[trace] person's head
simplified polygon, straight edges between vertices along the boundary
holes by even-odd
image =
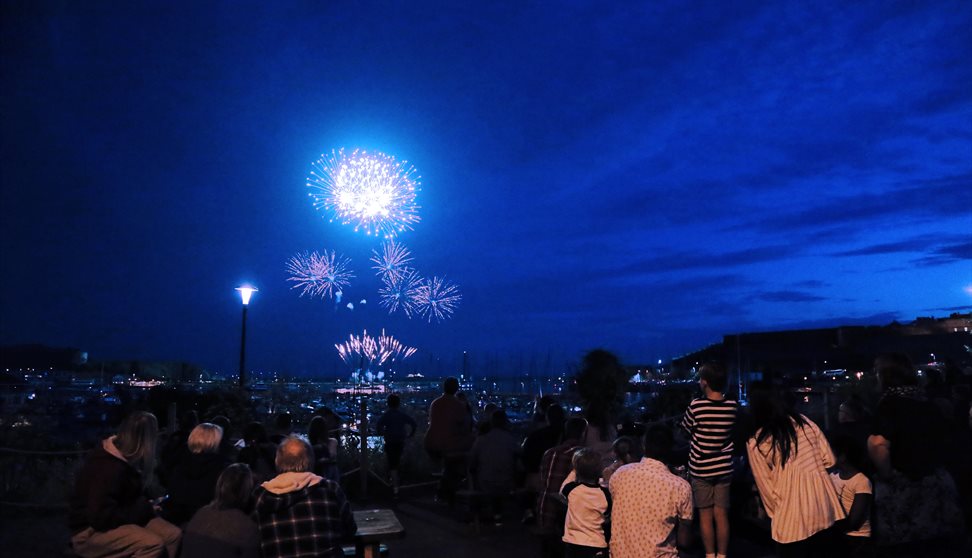
[[[566,420],[564,424],[563,440],[567,441],[568,440],[578,441],[584,438],[587,428],[587,422],[584,418],[574,417]]]
[[[250,467],[243,463],[234,463],[223,470],[218,479],[215,488],[214,505],[219,509],[235,509],[246,510],[249,504],[254,483]]]
[[[864,444],[859,440],[847,435],[840,435],[831,440],[831,446],[835,456],[837,465],[842,469],[854,472],[860,471],[865,468],[867,459]]]
[[[224,445],[228,442],[230,435],[231,422],[229,418],[223,415],[215,415],[209,422],[218,426],[223,429],[223,437],[222,442]]]
[[[727,386],[728,375],[724,366],[720,363],[712,361],[702,365],[699,371],[700,384],[704,392],[708,389],[712,392],[719,393],[724,393]]]
[[[795,425],[805,425],[805,419],[799,414],[793,411],[787,399],[780,390],[774,388],[768,383],[759,381],[751,384],[749,392],[754,435],[758,444],[768,440],[772,449],[778,457],[783,468],[796,448],[797,440]]]
[[[278,446],[275,461],[276,469],[278,473],[294,472],[309,472],[313,470],[314,456],[313,450],[309,443],[302,438],[297,436],[287,436]]]
[[[255,445],[268,442],[266,430],[263,424],[256,421],[254,421],[247,424],[244,428],[242,434],[244,441],[247,446]]]
[[[458,392],[459,388],[459,381],[454,377],[449,377],[444,380],[443,385],[443,393],[450,395],[454,395]]]
[[[600,477],[601,467],[601,455],[596,451],[590,448],[582,448],[573,453],[572,460],[572,465],[578,481],[588,483],[596,483]]]
[[[389,409],[398,409],[401,404],[401,400],[399,395],[395,394],[392,394],[387,397],[387,405]]]
[[[285,433],[283,432],[289,433],[292,427],[292,418],[290,413],[286,412],[276,413],[274,420],[274,427],[278,432]]]
[[[636,444],[632,439],[626,436],[623,436],[616,439],[613,443],[613,450],[617,459],[626,464],[631,463],[637,460]]]
[[[654,424],[648,428],[645,434],[644,451],[646,457],[667,463],[669,459],[674,442],[674,437],[670,428],[663,424]]]
[[[559,429],[562,428],[566,419],[566,414],[563,408],[558,404],[554,403],[547,407],[545,414],[547,424]]]
[[[125,418],[118,430],[114,443],[116,448],[128,462],[139,468],[147,475],[154,466],[156,444],[158,436],[158,425],[156,417],[151,413],[143,411],[136,411]]]
[[[858,422],[864,418],[864,409],[863,405],[859,399],[852,397],[842,402],[838,409],[838,423],[851,423]]]
[[[548,394],[542,396],[537,399],[537,407],[539,412],[543,413],[552,405],[556,403],[556,401],[554,397]]]
[[[495,411],[499,409],[498,405],[491,402],[486,404],[484,408],[483,413],[486,418],[490,417]]]
[[[308,426],[308,437],[310,444],[315,445],[325,443],[329,437],[327,422],[322,416],[314,416],[311,420]]]
[[[489,422],[492,428],[496,429],[507,430],[509,429],[509,423],[507,415],[503,409],[496,409],[490,414]]]
[[[885,353],[877,357],[874,364],[874,369],[877,374],[881,388],[884,389],[917,385],[917,376],[910,360],[907,356],[901,353]]]
[[[190,433],[187,442],[188,448],[192,454],[213,453],[218,452],[223,435],[223,430],[220,426],[210,423],[199,423]]]

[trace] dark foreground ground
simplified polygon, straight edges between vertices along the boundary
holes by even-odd
[[[436,558],[460,557],[465,558],[506,558],[539,556],[539,543],[529,527],[521,524],[518,517],[511,516],[500,526],[481,524],[478,534],[463,510],[450,508],[434,501],[430,492],[406,495],[398,504],[385,500],[376,500],[354,505],[356,509],[393,507],[407,533],[404,539],[388,541],[389,555],[401,558],[431,557]],[[61,557],[70,556],[68,545],[69,534],[66,525],[66,511],[30,511],[7,508],[0,510],[0,554],[6,558],[35,557]],[[756,530],[739,529],[732,542],[730,556],[759,558],[773,556],[772,548],[764,534]],[[692,558],[704,556],[698,544],[694,552],[684,555]]]

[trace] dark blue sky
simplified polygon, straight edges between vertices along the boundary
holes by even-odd
[[[249,280],[260,288],[250,308],[249,364],[297,373],[333,370],[334,344],[360,328],[386,329],[421,351],[412,362],[422,366],[433,353],[449,365],[465,349],[479,365],[495,354],[501,363],[570,359],[595,345],[615,350],[629,363],[668,358],[720,339],[723,333],[850,323],[878,324],[972,309],[972,3],[966,2],[636,2],[632,3],[418,2],[4,2],[0,19],[2,131],[0,178],[0,343],[40,342],[86,348],[93,358],[184,359],[222,370],[235,370],[239,339],[238,283]],[[424,272],[444,274],[461,284],[464,299],[454,319],[438,326],[386,315],[379,307],[367,256],[375,240],[321,218],[311,205],[303,182],[318,154],[340,146],[377,149],[410,161],[422,172],[421,224],[401,237]],[[370,302],[352,311],[298,296],[286,281],[285,262],[294,252],[326,248],[351,256],[359,273],[346,298]]]

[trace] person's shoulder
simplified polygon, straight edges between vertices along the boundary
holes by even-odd
[[[854,486],[855,492],[865,492],[870,493],[872,490],[872,482],[864,473],[859,472],[853,476],[848,481]]]

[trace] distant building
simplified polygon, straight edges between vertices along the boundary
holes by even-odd
[[[726,364],[730,370],[743,372],[744,379],[784,379],[837,369],[856,370],[869,370],[875,355],[886,352],[900,352],[908,355],[917,366],[931,361],[950,362],[959,367],[972,367],[972,313],[953,314],[946,318],[923,317],[906,324],[894,323],[884,326],[842,326],[830,328],[742,333],[725,335],[722,342],[672,360],[672,370],[681,373],[689,373],[700,364],[708,360],[717,360]]]
[[[50,347],[38,344],[0,347],[0,368],[12,370],[74,370],[88,362],[88,353],[76,348],[60,348]]]

